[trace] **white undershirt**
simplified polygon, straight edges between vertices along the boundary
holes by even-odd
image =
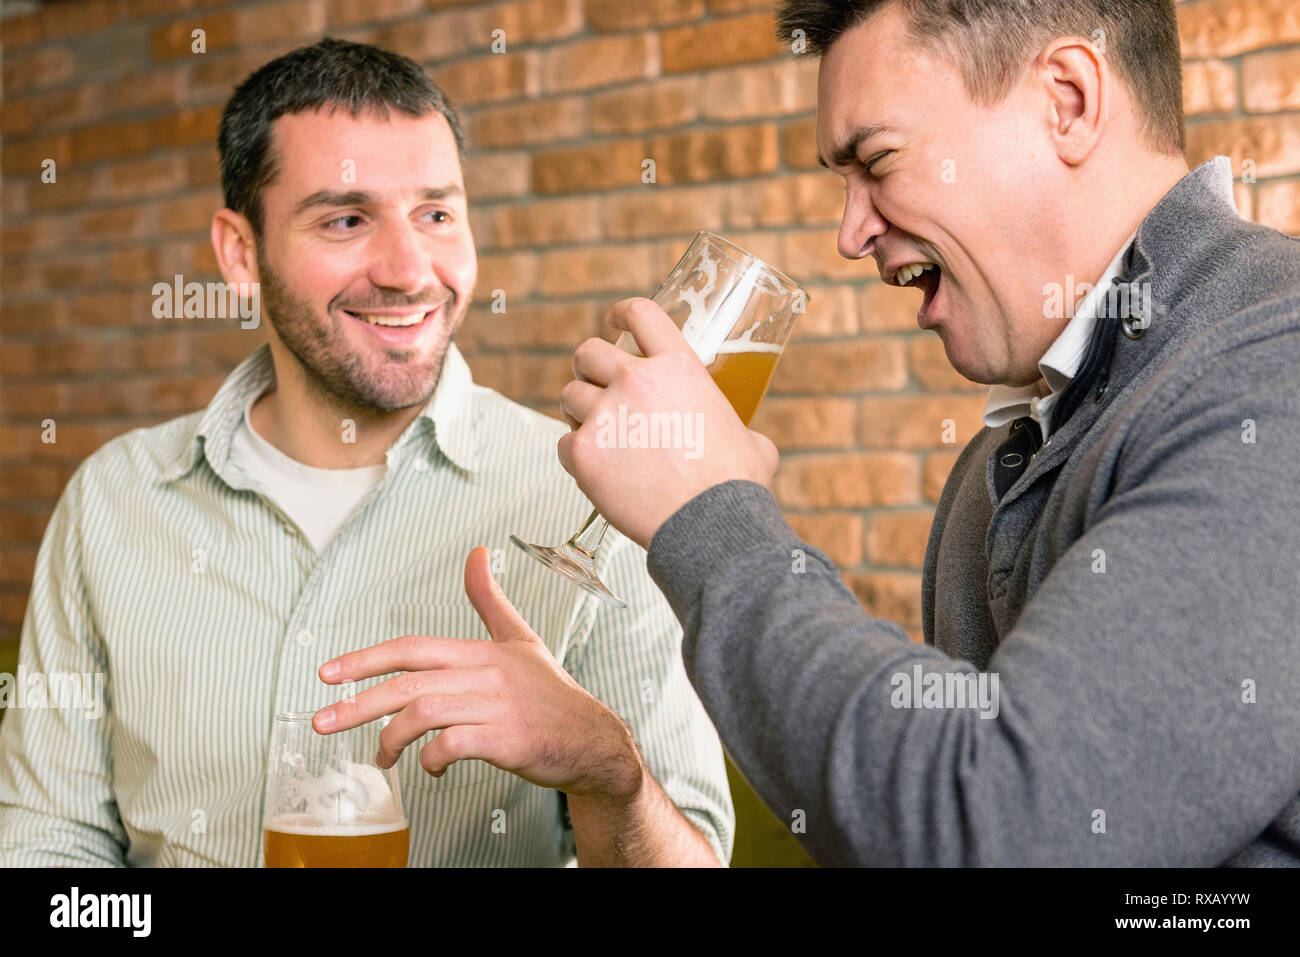
[[[304,533],[318,554],[322,552],[365,494],[382,480],[388,466],[383,464],[350,469],[324,469],[309,466],[290,458],[262,437],[251,425],[250,410],[260,396],[254,396],[248,403],[232,438],[231,463],[257,482],[263,491]]]

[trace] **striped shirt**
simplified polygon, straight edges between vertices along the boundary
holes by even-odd
[[[262,345],[230,374],[206,410],[115,438],[82,463],[59,499],[40,548],[20,645],[19,673],[103,675],[103,716],[69,707],[10,706],[0,727],[0,865],[260,866],[266,769],[272,717],[282,711],[313,711],[344,697],[317,678],[317,667],[332,657],[408,633],[489,639],[463,588],[464,561],[474,546],[488,545],[495,574],[512,602],[571,676],[625,720],[667,796],[728,862],[735,818],[720,743],[683,670],[680,625],[646,572],[644,550],[611,529],[600,552],[599,573],[631,606],[622,612],[582,592],[509,544],[509,534],[552,545],[569,537],[591,507],[557,461],[554,444],[567,427],[473,383],[463,358],[452,344],[435,395],[387,452],[387,470],[320,553],[249,475],[231,467],[231,439],[249,401],[275,381],[269,346]],[[435,779],[417,761],[432,732],[404,750],[398,768],[411,829],[410,866],[561,866],[573,860],[573,837],[564,824],[560,795],[479,760],[461,760]]]

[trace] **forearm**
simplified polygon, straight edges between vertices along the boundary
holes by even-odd
[[[633,795],[627,798],[569,795],[568,799],[579,863],[583,867],[671,867],[676,866],[721,867],[718,856],[706,838],[676,807],[649,771],[642,766],[639,785]]]

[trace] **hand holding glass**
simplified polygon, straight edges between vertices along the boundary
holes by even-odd
[[[701,232],[652,298],[675,322],[743,423],[748,426],[761,402],[798,315],[805,311],[809,296],[789,278],[736,245],[709,232]],[[622,609],[628,606],[601,582],[595,571],[596,555],[609,523],[594,510],[582,527],[567,543],[553,547],[529,544],[512,535],[512,543],[596,596]],[[625,332],[616,343],[626,351],[640,356],[632,336]]]

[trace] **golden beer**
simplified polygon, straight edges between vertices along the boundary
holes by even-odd
[[[771,344],[746,342],[742,340],[734,340],[723,343],[715,362],[709,368],[710,376],[730,403],[743,423],[748,426],[755,414],[769,384],[781,353],[780,347]],[[727,350],[731,346],[737,347],[737,351]]]
[[[297,823],[286,819],[277,819],[268,823],[264,833],[265,866],[269,868],[345,868],[360,867],[383,868],[406,868],[408,859],[409,827],[405,821],[383,823],[330,826]]]

